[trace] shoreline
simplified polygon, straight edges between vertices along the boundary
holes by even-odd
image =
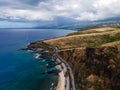
[[[65,85],[66,87],[66,77],[64,75],[64,70],[62,68],[62,63],[61,65],[57,65],[55,66],[58,70],[62,71],[58,73],[58,83],[56,85],[56,90],[66,90]],[[40,58],[41,54],[37,54],[39,53],[35,54],[35,58],[38,59]],[[59,63],[61,61],[54,59],[54,63],[55,62]]]
[[[71,87],[73,90],[75,90],[75,88],[73,84],[74,84],[74,80],[72,74],[71,76],[72,72],[71,70],[70,72],[71,69],[67,62],[64,61],[58,54],[58,49],[56,47],[52,47],[54,54],[50,55],[52,54],[49,52],[44,51],[43,55],[46,56],[46,55],[49,56],[49,55],[53,57],[54,61],[54,62],[58,63],[62,63],[58,65],[56,64],[55,68],[56,67],[57,68],[57,72],[55,71],[57,73],[58,77],[58,82],[56,86],[56,90],[70,90]],[[26,48],[32,50],[32,48],[34,52],[34,49],[37,50],[37,48],[33,48],[30,47]],[[68,71],[69,71],[69,75],[67,77],[65,76]],[[39,58],[42,56],[41,54]],[[72,87],[71,85],[72,82]]]
[[[62,71],[59,73],[58,79],[58,83],[56,89],[57,90],[65,90],[66,81],[63,70],[62,69],[61,65],[56,66],[56,68]]]

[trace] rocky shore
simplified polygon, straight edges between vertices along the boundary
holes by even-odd
[[[64,67],[61,65],[61,61],[60,60],[56,60],[54,56],[53,55],[54,53],[52,49],[54,49],[48,45],[49,46],[46,45],[43,50],[43,46],[44,44],[38,47],[38,45],[36,48],[35,44],[37,43],[32,43],[30,44],[25,48],[21,50],[30,50],[34,51],[41,52],[41,54],[36,56],[39,58],[46,58],[50,57],[53,58],[54,61],[48,61],[48,65],[45,67],[49,68],[56,67],[57,69],[56,70],[48,71],[43,72],[42,74],[55,74],[59,76],[58,85],[56,86],[56,90],[67,90],[65,89],[66,81],[65,73],[62,68]],[[48,48],[49,48],[50,51],[48,51]],[[44,42],[39,42],[42,43]],[[47,49],[45,49],[46,47]],[[53,63],[55,64],[52,64]]]

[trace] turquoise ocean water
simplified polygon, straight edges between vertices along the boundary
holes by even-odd
[[[58,76],[54,75],[50,75],[46,74],[47,75],[40,74],[43,72],[47,70],[46,65],[46,63],[44,59],[36,59],[35,56],[36,53],[35,52],[31,52],[19,50],[21,48],[25,47],[28,43],[38,41],[38,40],[49,39],[51,38],[65,35],[74,31],[69,30],[45,29],[0,29],[0,90],[49,90],[56,84],[58,80]]]

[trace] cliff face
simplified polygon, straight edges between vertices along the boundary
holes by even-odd
[[[61,51],[60,53],[61,57],[69,63],[73,70],[74,75],[75,79],[76,87],[77,90],[120,90],[120,59],[119,52],[117,47],[101,47],[97,48],[93,48],[79,49],[74,49],[65,51]]]

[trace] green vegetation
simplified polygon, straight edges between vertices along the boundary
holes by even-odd
[[[85,31],[87,32],[81,31],[77,31],[79,32],[76,32],[68,34],[68,36],[75,35],[86,34],[95,33],[99,33],[99,31]]]
[[[117,34],[111,35],[109,34],[100,36],[98,37],[93,37],[96,38],[96,41],[93,42],[92,40],[89,40],[86,42],[88,47],[94,47],[99,46],[106,43],[111,43],[112,42],[119,41],[120,39],[120,33],[115,33]],[[98,40],[98,38],[99,38],[99,39]]]
[[[120,29],[120,26],[115,26],[117,27],[113,27],[116,28]]]
[[[67,36],[76,35],[86,34],[97,33],[103,33],[104,32],[113,31],[111,28],[110,30],[104,31],[91,30],[85,31],[80,31],[68,34]]]
[[[88,81],[86,78],[81,78],[81,83],[85,85],[89,82]]]
[[[116,41],[120,40],[120,33],[116,33],[115,35],[104,35],[103,38],[103,42],[107,43]]]
[[[109,35],[111,34],[99,35],[94,36],[82,37],[74,38],[65,42],[65,45],[68,45],[72,47],[72,48],[79,47],[97,47],[103,44],[112,42],[117,41],[119,41],[120,39],[120,33],[115,33],[117,34]],[[58,45],[60,46],[59,43]]]
[[[69,73],[70,72],[66,71],[64,76],[67,77],[68,77]]]
[[[49,45],[43,42],[34,42],[36,43],[32,43],[30,44],[36,48],[42,48],[44,50],[53,51],[53,48]]]

